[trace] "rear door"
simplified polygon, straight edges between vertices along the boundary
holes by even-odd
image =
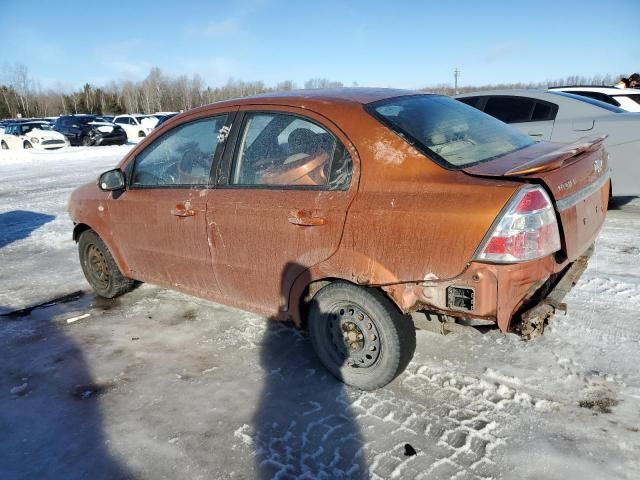
[[[557,106],[551,103],[526,97],[514,96],[487,96],[482,108],[484,112],[509,124],[536,139],[541,140],[551,140],[554,125],[554,121],[557,111]]]
[[[218,177],[217,188],[209,192],[207,203],[207,223],[214,266],[222,293],[236,304],[272,315],[287,308],[289,290],[295,279],[308,268],[330,257],[339,246],[347,211],[356,191],[357,179],[353,173],[354,151],[346,149],[347,140],[337,127],[324,118],[306,110],[275,106],[241,107],[237,124],[228,143]]]

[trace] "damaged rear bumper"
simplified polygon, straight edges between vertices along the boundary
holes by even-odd
[[[520,334],[528,338],[533,338],[542,334],[546,322],[559,310],[566,312],[566,305],[562,302],[567,293],[576,285],[579,279],[588,266],[588,261],[594,250],[593,244],[586,252],[563,271],[552,288],[543,300],[520,314],[518,329]]]
[[[529,338],[540,335],[545,323],[558,309],[563,310],[562,299],[576,283],[586,268],[588,260],[593,252],[593,244],[587,251],[573,262],[566,261],[559,263],[551,256],[529,262],[505,265],[486,264],[478,262],[471,262],[461,275],[451,279],[429,279],[422,282],[404,283],[382,287],[393,299],[405,313],[419,310],[435,311],[456,317],[482,319],[495,321],[503,332],[513,330]]]

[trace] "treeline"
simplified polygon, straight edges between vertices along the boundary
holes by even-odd
[[[540,82],[530,82],[504,83],[475,86],[458,86],[457,93],[464,93],[485,90],[520,89],[545,89],[550,87],[563,86],[577,86],[581,85],[604,86],[611,86],[626,75],[595,75],[590,77],[577,75]],[[456,91],[452,85],[444,84],[440,84],[424,88],[420,90],[447,95],[455,95]]]
[[[342,87],[343,83],[321,78],[310,79],[301,86],[290,80],[280,82],[273,86],[267,86],[261,81],[229,80],[224,86],[216,87],[206,86],[202,78],[197,74],[190,77],[185,75],[175,77],[164,74],[159,68],[152,68],[143,81],[113,81],[101,87],[87,84],[77,91],[66,91],[61,88],[41,88],[40,83],[30,77],[26,66],[22,64],[11,66],[5,66],[3,78],[0,83],[0,118],[31,117],[44,117],[75,113],[113,114],[128,113],[152,113],[160,111],[181,111],[222,100],[270,92],[286,90]],[[593,84],[600,85],[612,85],[619,77],[608,75],[591,77],[572,76],[562,79],[536,83],[522,83],[459,87],[459,92],[499,88],[544,88],[548,86]],[[450,85],[441,84],[421,89],[452,96],[455,92]]]

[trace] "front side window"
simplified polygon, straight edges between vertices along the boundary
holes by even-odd
[[[369,112],[437,162],[448,168],[460,169],[507,154],[535,143],[530,137],[466,104],[451,98],[437,95],[416,95],[412,96],[392,98],[371,104],[366,107]]]
[[[235,185],[258,186],[317,187],[332,189],[347,189],[350,183],[352,172],[352,160],[342,143],[332,134],[317,124],[298,116],[278,113],[249,113],[245,117],[233,169],[231,183]]]
[[[225,124],[226,114],[214,117],[198,120],[176,127],[155,141],[136,157],[131,185],[135,187],[192,186],[207,186],[216,149],[218,145],[218,132]]]

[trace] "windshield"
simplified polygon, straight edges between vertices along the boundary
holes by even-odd
[[[599,100],[581,95],[573,94],[569,92],[559,91],[550,91],[549,93],[566,97],[581,101],[592,105],[598,107],[602,108],[615,113],[625,113],[626,110]]]
[[[400,97],[374,103],[367,108],[371,113],[417,147],[424,151],[430,157],[449,168],[464,168],[526,147],[534,143],[532,139],[500,121],[474,108],[451,98],[437,95],[418,95],[407,97]]]
[[[88,116],[84,115],[86,116],[78,116],[74,117],[78,122],[84,124],[95,121],[96,119],[96,117],[92,116]]]

